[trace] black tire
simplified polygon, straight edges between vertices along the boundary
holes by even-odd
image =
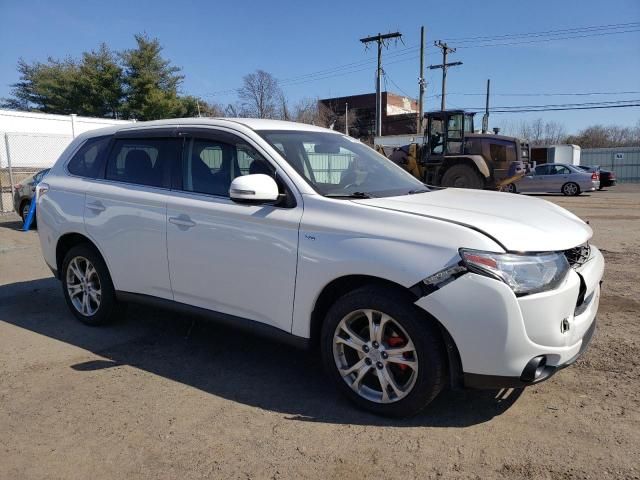
[[[22,219],[23,225],[25,221],[26,221],[31,204],[30,200],[23,200],[23,201],[20,206],[20,211],[19,213]],[[36,224],[36,217],[34,216],[31,226],[35,226]]]
[[[439,328],[425,314],[412,304],[411,300],[400,292],[377,286],[366,286],[351,292],[338,299],[327,313],[323,326],[321,336],[322,359],[326,372],[333,380],[340,391],[362,408],[377,414],[394,417],[406,417],[415,415],[430,403],[442,389],[445,383],[447,370],[443,344]],[[365,398],[350,387],[342,376],[334,358],[334,335],[342,320],[351,313],[361,309],[373,309],[387,314],[404,329],[409,336],[415,348],[418,365],[415,382],[404,397],[391,403],[379,403]],[[370,374],[376,373],[371,366]]]
[[[94,326],[105,325],[115,320],[123,315],[125,310],[125,304],[117,302],[113,285],[107,266],[99,253],[90,244],[81,244],[71,248],[67,253],[63,261],[60,276],[61,276],[63,292],[68,306],[71,311],[78,320],[87,325]],[[71,298],[68,285],[70,263],[75,259],[86,259],[93,265],[101,292],[100,297],[100,301],[95,311],[90,314],[84,314],[80,312]]]
[[[510,193],[517,194],[518,192],[515,183],[509,183],[511,184],[507,184],[504,188],[504,191]]]
[[[568,182],[562,185],[561,192],[566,196],[577,196],[581,193],[579,185],[574,182]]]
[[[479,174],[475,168],[467,164],[458,164],[450,167],[442,176],[441,185],[446,187],[463,188],[481,189],[485,187],[485,179]]]

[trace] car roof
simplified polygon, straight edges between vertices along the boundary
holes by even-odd
[[[201,126],[202,127],[227,127],[231,128],[244,127],[256,131],[262,131],[266,130],[275,131],[297,131],[320,132],[340,134],[340,132],[313,125],[287,121],[266,119],[251,118],[203,117],[196,117],[192,118],[185,118],[169,119],[141,122],[134,122],[127,124],[107,127],[90,131],[83,134],[84,137],[90,137],[114,134],[118,132],[159,127]]]

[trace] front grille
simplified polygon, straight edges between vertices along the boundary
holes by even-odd
[[[571,267],[578,268],[588,261],[590,256],[590,245],[587,243],[564,251],[564,253]]]

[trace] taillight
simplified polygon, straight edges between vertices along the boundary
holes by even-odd
[[[593,181],[594,180],[598,180],[599,178],[599,174],[597,172],[593,172],[591,177]]]
[[[43,182],[40,182],[36,187],[36,203],[49,189],[49,185]]]

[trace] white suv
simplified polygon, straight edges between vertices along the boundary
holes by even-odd
[[[182,119],[119,126],[85,133],[72,142],[37,189],[37,218],[44,259],[62,283],[67,304],[77,318],[88,325],[104,324],[120,314],[127,301],[148,302],[208,316],[301,345],[318,345],[329,376],[356,403],[379,414],[402,416],[414,414],[431,401],[445,385],[487,388],[527,386],[549,378],[555,371],[572,363],[585,349],[594,331],[604,265],[600,251],[587,243],[592,235],[590,227],[568,211],[542,200],[486,191],[430,188],[357,140],[333,131],[294,123],[253,119]]]

